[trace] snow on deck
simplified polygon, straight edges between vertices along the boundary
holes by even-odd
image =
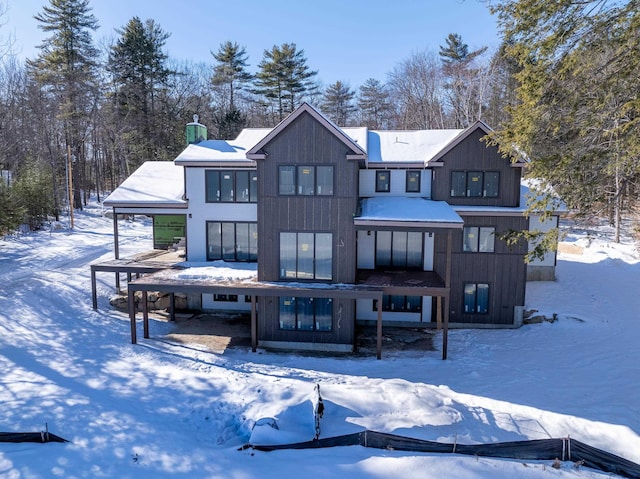
[[[422,198],[392,197],[375,197],[362,200],[362,214],[354,220],[361,222],[374,221],[379,221],[433,223],[439,223],[462,224],[463,220],[449,204],[443,201],[435,201]]]

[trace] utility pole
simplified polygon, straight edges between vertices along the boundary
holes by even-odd
[[[73,188],[72,161],[71,150],[69,144],[67,147],[67,172],[68,176],[67,180],[68,188],[69,208],[70,222],[70,229],[74,229],[73,203],[74,205]]]

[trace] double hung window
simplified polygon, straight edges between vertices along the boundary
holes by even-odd
[[[382,308],[383,311],[403,312],[420,312],[422,307],[422,296],[387,295],[383,295]],[[377,312],[377,300],[373,300],[373,310]]]
[[[421,171],[417,170],[408,170],[406,173],[406,193],[419,193],[421,189],[421,185],[420,181],[421,177]]]

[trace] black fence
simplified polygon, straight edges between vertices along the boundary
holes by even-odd
[[[532,440],[470,445],[450,443],[441,443],[366,430],[361,432],[340,436],[284,445],[249,445],[253,450],[270,451],[286,449],[302,449],[347,446],[359,446],[390,450],[430,453],[450,453],[477,456],[523,460],[554,460],[569,461],[606,472],[616,474],[624,477],[640,479],[640,465],[613,454],[596,448],[571,438]]]

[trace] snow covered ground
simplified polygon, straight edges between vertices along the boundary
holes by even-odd
[[[112,258],[112,221],[101,216],[99,206],[76,214],[76,229],[42,232],[0,240],[0,431],[49,431],[71,441],[66,444],[0,443],[0,477],[5,478],[270,478],[282,477],[419,478],[596,478],[612,476],[568,463],[555,470],[551,461],[530,462],[449,455],[423,454],[352,447],[317,450],[265,452],[238,449],[249,440],[254,422],[268,416],[278,419],[282,441],[313,439],[309,400],[318,382],[327,406],[321,437],[367,429],[432,440],[465,443],[572,437],[640,463],[640,262],[631,240],[613,245],[607,228],[571,233],[565,240],[585,249],[581,255],[560,254],[556,282],[529,283],[526,306],[559,319],[514,330],[451,330],[448,361],[442,361],[440,352],[383,352],[383,360],[359,357],[334,358],[236,349],[217,355],[196,346],[172,344],[161,338],[173,325],[153,322],[150,338],[131,346],[128,317],[110,308],[107,300],[113,292],[113,275],[98,274],[99,311],[91,310],[89,263]],[[149,221],[120,222],[122,256],[152,247]]]

